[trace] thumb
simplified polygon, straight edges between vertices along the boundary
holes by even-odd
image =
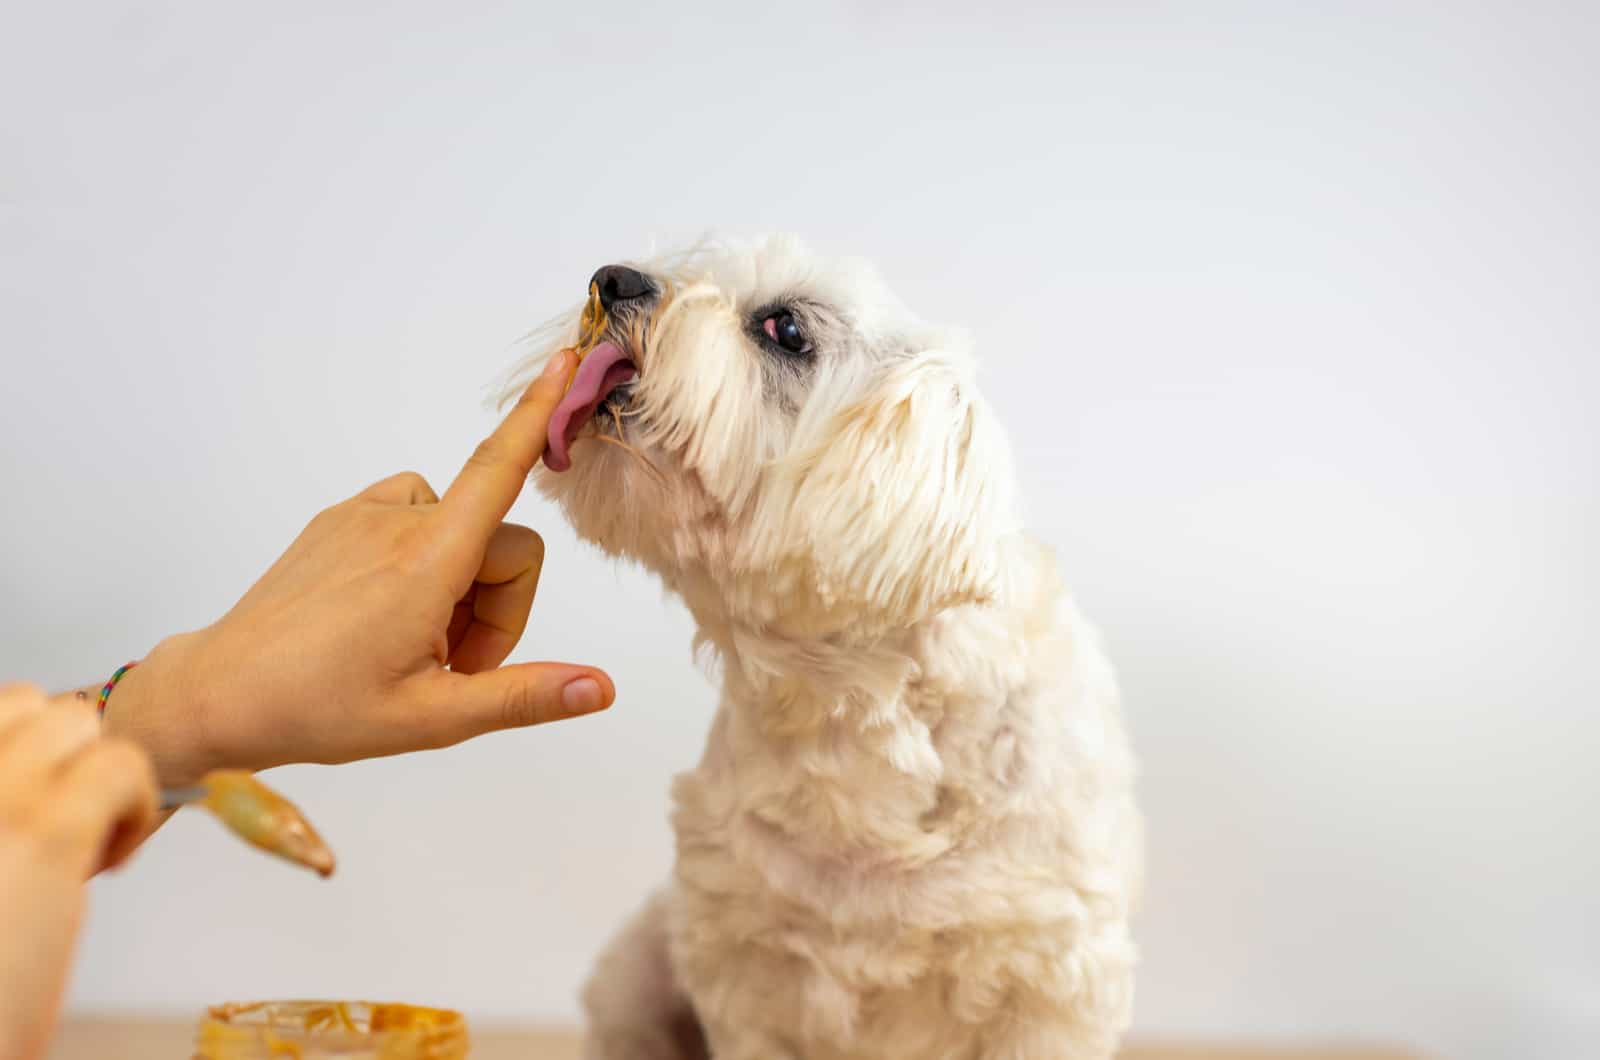
[[[538,662],[510,665],[470,675],[440,670],[425,684],[419,729],[432,735],[431,743],[445,747],[493,731],[530,726],[600,711],[613,704],[616,687],[605,673],[590,667],[561,663]]]

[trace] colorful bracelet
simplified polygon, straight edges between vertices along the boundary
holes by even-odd
[[[97,714],[103,718],[110,695],[116,686],[125,675],[139,664],[136,659],[127,663],[117,669],[101,689],[98,696],[97,705]]]

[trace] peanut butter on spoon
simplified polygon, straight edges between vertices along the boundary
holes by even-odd
[[[205,775],[195,789],[196,798],[186,799],[204,807],[233,832],[259,849],[311,869],[325,878],[332,874],[335,864],[334,856],[321,837],[295,806],[244,770],[218,770]]]

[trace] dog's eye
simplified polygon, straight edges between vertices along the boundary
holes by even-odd
[[[810,344],[791,313],[784,311],[767,316],[762,324],[763,331],[775,344],[788,353],[796,355],[804,355],[810,351]]]

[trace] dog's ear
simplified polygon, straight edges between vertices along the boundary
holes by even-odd
[[[850,616],[852,625],[907,626],[950,606],[989,599],[995,590],[1000,537],[1015,530],[1012,465],[1005,436],[974,384],[970,360],[954,353],[924,352],[894,359],[881,370],[862,396],[828,418],[806,449],[783,462],[790,478],[788,528],[798,531],[805,555],[819,600],[827,611]]]

